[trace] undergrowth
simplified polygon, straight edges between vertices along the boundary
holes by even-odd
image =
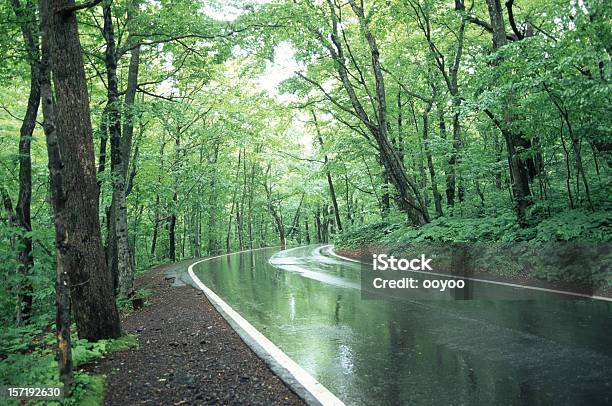
[[[435,219],[428,224],[418,228],[407,225],[398,217],[350,230],[338,236],[334,242],[338,250],[368,249],[374,252],[385,252],[398,256],[426,252],[437,259],[441,269],[453,267],[451,258],[456,256],[456,248],[467,249],[472,257],[476,257],[474,269],[506,276],[521,276],[528,275],[542,280],[572,282],[592,285],[599,288],[612,286],[612,272],[608,264],[611,256],[610,247],[612,240],[612,211],[602,211],[593,213],[585,210],[571,210],[562,212],[524,228],[517,226],[514,213],[508,211],[495,216],[464,218],[443,217]]]
[[[57,362],[55,358],[55,338],[50,326],[41,329],[41,326],[31,325],[27,326],[3,329],[0,333],[0,386],[17,386],[58,387],[62,386],[58,378]],[[34,405],[38,404],[53,405],[79,405],[92,406],[101,404],[103,398],[105,377],[100,375],[91,375],[80,369],[85,364],[104,357],[107,353],[132,347],[137,345],[137,338],[133,335],[123,336],[117,339],[92,342],[82,339],[73,334],[72,339],[72,352],[74,368],[74,385],[70,394],[64,399],[60,401],[31,401],[25,404]],[[19,401],[7,401],[6,405],[13,405],[24,404]]]

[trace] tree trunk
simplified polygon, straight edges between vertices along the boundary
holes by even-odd
[[[324,154],[324,164],[331,198],[333,207],[337,226],[339,231],[341,232],[342,228],[339,210],[335,191],[330,171],[328,167],[328,159],[327,154]],[[322,137],[315,112],[312,109],[311,112],[314,122],[318,138],[321,148],[323,148],[323,141]]]
[[[231,252],[231,236],[232,222],[237,203],[236,204],[237,190],[237,185],[239,178],[241,166],[242,158],[242,150],[239,150],[237,169],[235,179],[236,186],[234,187],[234,191],[232,197],[232,204],[229,215],[228,220],[228,227],[226,237],[226,251],[227,253]]]
[[[458,97],[453,96],[453,108],[454,110],[452,120],[452,125],[453,141],[451,155],[448,161],[448,165],[449,169],[447,173],[447,189],[446,187],[447,202],[449,207],[453,207],[455,203],[456,185],[456,167],[459,157],[459,152],[461,148],[461,131],[459,119],[459,113],[458,111],[460,104]]]
[[[443,216],[442,201],[442,197],[438,190],[435,170],[431,151],[429,143],[429,114],[433,105],[435,97],[432,97],[432,100],[427,104],[423,113],[423,130],[422,128],[423,136],[424,149],[426,156],[428,169],[429,171],[436,214],[439,218]],[[435,89],[434,91],[434,96],[435,96]]]
[[[396,98],[397,108],[397,138],[395,144],[396,149],[399,155],[400,160],[404,163],[404,157],[405,153],[404,149],[403,128],[403,112],[402,107],[403,107],[401,95],[401,91],[402,90],[398,89]]]
[[[217,208],[217,194],[215,189],[216,185],[217,167],[216,168],[219,151],[219,145],[217,141],[214,147],[214,151],[209,163],[212,167],[210,171],[211,176],[210,183],[209,206],[208,229],[208,251],[209,255],[213,255],[217,254],[219,249],[217,240],[216,229],[216,222],[218,213],[216,212]]]
[[[270,214],[273,219],[279,236],[279,241],[282,248],[286,247],[286,236],[281,212],[275,206],[272,199],[272,185],[268,186],[268,175],[270,174],[271,166],[269,163],[266,174],[264,181],[264,187],[266,192],[268,203],[268,210]]]
[[[244,223],[245,201],[247,190],[246,151],[247,150],[243,149],[242,169],[243,173],[242,175],[243,179],[242,192],[240,202],[238,206],[238,210],[236,211],[237,219],[236,225],[237,229],[237,233],[239,241],[239,247],[240,251],[243,251],[245,247],[244,240]]]
[[[124,98],[124,107],[125,111],[123,123],[122,149],[123,175],[125,179],[128,172],[133,135],[135,117],[136,117],[134,105],[136,92],[137,92],[140,55],[140,44],[132,48],[130,52],[130,60],[128,70],[127,85]],[[138,12],[139,0],[133,0],[127,7],[127,11],[128,25],[132,23],[137,16]],[[132,36],[134,28],[130,26],[130,33],[126,41],[129,44],[132,40]],[[135,161],[131,163],[135,166]]]
[[[503,147],[500,142],[499,135],[496,130],[493,137],[493,144],[495,155],[496,163],[500,163],[502,160],[502,155]],[[501,190],[503,186],[502,183],[502,172],[501,165],[496,165],[494,176],[494,181],[496,189]]]
[[[43,107],[46,112],[45,120],[49,119],[45,126],[48,145],[56,233],[58,252],[58,264],[68,276],[75,319],[77,324],[79,337],[94,341],[106,338],[117,338],[120,334],[120,324],[113,293],[112,277],[106,265],[102,246],[98,210],[98,192],[88,94],[75,12],[69,9],[75,3],[70,0],[52,0],[48,2],[41,2],[41,19],[48,32],[50,61],[53,73],[56,105],[53,104],[48,71],[43,81],[45,86]],[[55,124],[52,119],[52,109],[55,108]]]
[[[299,241],[301,239],[300,232],[300,222],[301,208],[304,200],[305,194],[303,192],[298,206],[293,219],[291,223],[291,228],[289,232],[289,237],[295,236],[297,235]]]
[[[178,197],[178,183],[177,174],[181,166],[180,162],[181,156],[180,150],[181,142],[181,126],[177,124],[176,132],[174,138],[175,142],[174,151],[175,152],[174,157],[173,168],[175,168],[176,172],[173,179],[173,193],[171,206],[168,225],[169,237],[169,251],[168,255],[169,259],[175,262],[177,258],[176,251],[176,232]]]
[[[563,118],[560,124],[560,136],[562,147],[563,147],[566,166],[566,187],[568,195],[569,205],[569,209],[572,210],[574,209],[574,204],[571,187],[571,172],[569,160],[569,153],[565,142],[564,135],[564,123]]]
[[[507,100],[506,105],[503,109],[503,121],[497,120],[490,111],[486,113],[496,124],[502,132],[506,141],[510,170],[512,177],[512,190],[516,205],[518,222],[524,228],[527,224],[527,208],[532,204],[531,194],[529,186],[529,179],[528,166],[525,160],[520,157],[517,150],[518,147],[524,145],[523,138],[512,129],[513,120],[511,100]],[[486,0],[493,33],[493,48],[496,52],[507,43],[502,8],[499,0]]]
[[[322,214],[323,220],[321,223],[321,234],[322,242],[324,243],[328,243],[329,239],[329,215],[328,206],[324,205],[322,210]]]
[[[25,45],[28,62],[30,66],[30,89],[26,112],[20,130],[19,153],[19,187],[17,204],[15,208],[16,225],[22,230],[19,237],[20,249],[18,256],[20,264],[18,270],[22,277],[18,287],[16,320],[18,324],[27,323],[31,315],[32,305],[32,286],[28,277],[34,264],[34,260],[32,252],[32,238],[25,234],[32,231],[30,210],[32,190],[31,140],[36,124],[36,119],[41,97],[40,82],[40,59],[38,30],[36,26],[36,5],[30,0],[23,7],[18,0],[12,0],[12,4],[15,14],[20,22],[20,26]]]
[[[132,255],[129,242],[126,194],[126,166],[128,162],[124,160],[124,153],[122,148],[120,104],[118,94],[117,63],[113,24],[112,19],[111,0],[104,0],[103,7],[104,25],[103,30],[106,44],[105,55],[105,61],[107,73],[107,96],[108,128],[110,136],[111,154],[111,175],[113,191],[110,213],[109,245],[107,249],[107,262],[116,282],[115,291],[119,297],[125,298],[132,297],[134,290],[134,273]]]
[[[322,242],[322,238],[321,227],[322,229],[320,218],[320,209],[318,205],[317,208],[315,215],[315,220],[316,236],[316,240],[317,244]]]
[[[249,245],[249,249],[253,249],[253,207],[255,178],[256,161],[254,160],[251,167],[251,174],[249,187],[248,198],[248,229]]]
[[[595,210],[592,202],[590,190],[583,165],[581,153],[581,141],[574,131],[570,118],[570,114],[566,107],[563,105],[563,101],[550,90],[545,84],[544,87],[553,103],[559,112],[562,119],[567,127],[571,142],[574,156],[576,179],[576,200],[579,201],[580,192],[579,191],[580,180],[582,179],[588,203],[591,210]],[[568,159],[567,154],[566,150],[566,159]]]
[[[161,221],[159,217],[159,209],[160,199],[159,194],[156,194],[156,198],[154,212],[155,210],[155,216],[153,232],[151,246],[150,255],[151,257],[155,257],[155,253],[158,234],[159,224],[160,220]]]
[[[135,118],[134,102],[137,89],[140,57],[140,45],[133,48],[130,52],[130,61],[128,71],[127,87],[125,92],[124,103],[124,111],[125,109],[122,135],[121,139],[122,163],[123,176],[125,188],[125,200],[132,191],[133,182],[137,169],[137,161],[139,150],[138,145],[135,145],[132,159],[129,158],[131,152]],[[138,0],[134,0],[132,3],[127,5],[127,24],[130,25],[138,13]],[[132,265],[131,267],[132,275],[136,269],[135,256],[135,246],[129,242],[129,231],[126,227],[126,234],[128,238],[127,248]],[[132,31],[129,32],[128,41],[131,39]],[[141,135],[144,130],[141,124]],[[128,218],[126,209],[126,220]]]
[[[99,151],[98,168],[97,173],[98,183],[98,187],[101,188],[102,186],[102,175],[106,169],[107,147],[108,136],[107,117],[108,110],[106,105],[101,114],[99,128],[100,142]]]
[[[446,197],[447,207],[452,207],[454,204],[454,187],[452,188],[449,187],[449,180],[454,181],[455,173],[454,175],[455,167],[448,164],[444,166],[446,177]],[[440,139],[447,140],[447,130],[445,116],[443,106],[441,101],[437,99],[436,104],[436,110],[438,117],[438,121],[439,135]]]
[[[310,244],[311,242],[309,230],[309,224],[308,220],[305,220],[304,225],[305,223],[305,232],[306,244]]]
[[[56,354],[59,370],[59,379],[63,383],[65,392],[69,393],[73,383],[73,368],[71,346],[71,315],[69,290],[70,286],[70,276],[64,260],[66,254],[67,244],[66,229],[59,214],[64,206],[65,196],[62,178],[62,166],[61,157],[56,130],[56,118],[51,85],[50,64],[50,34],[49,30],[50,16],[49,3],[41,0],[40,4],[41,24],[41,52],[42,56],[40,64],[42,108],[44,118],[43,125],[46,141],[50,179],[51,202],[53,207],[54,214],[56,261],[56,279],[55,283],[56,297],[56,339],[57,345]]]
[[[172,198],[172,204],[171,213],[169,217],[168,227],[169,239],[169,252],[168,256],[171,261],[176,262],[176,227],[177,217],[175,211],[174,211],[177,203],[178,197],[177,192],[175,191]]]
[[[378,160],[382,167],[382,185],[381,208],[381,218],[386,219],[390,211],[390,198],[389,187],[390,189],[389,180],[389,176],[383,162],[383,158],[382,157]]]
[[[345,199],[346,203],[347,217],[348,221],[351,226],[353,225],[352,203],[352,199],[350,194],[348,176],[346,165],[344,165],[344,169],[345,191]]]

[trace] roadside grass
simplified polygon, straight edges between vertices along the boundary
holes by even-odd
[[[53,316],[50,307],[43,317],[36,318],[32,324],[18,327],[8,327],[4,326],[0,328],[0,386],[22,387],[26,386],[47,387],[61,387],[62,385],[58,378],[58,368],[55,356],[56,342],[54,331]],[[104,358],[106,354],[138,346],[137,336],[132,334],[122,336],[116,339],[93,342],[77,338],[76,325],[72,325],[72,351],[74,374],[74,384],[70,394],[62,400],[54,401],[31,400],[26,402],[18,400],[0,402],[3,405],[75,405],[94,406],[102,404],[104,397],[106,376],[86,372],[82,367],[95,360]],[[131,298],[126,300],[117,299],[117,307],[123,316],[133,313],[137,309],[148,305],[152,290],[141,288],[136,290]]]
[[[513,212],[503,212],[496,215],[466,218],[441,217],[424,226],[417,228],[407,225],[401,217],[396,216],[380,222],[352,229],[336,237],[334,244],[339,251],[368,249],[372,251],[407,258],[425,253],[433,257],[440,270],[451,270],[457,258],[457,252],[465,253],[470,260],[474,260],[472,270],[511,277],[528,277],[553,282],[566,282],[592,286],[596,288],[608,288],[612,286],[612,271],[608,265],[612,259],[611,247],[612,239],[612,211],[592,213],[582,210],[574,210],[560,213],[538,222],[533,222],[528,228],[521,228],[516,224]]]
[[[3,329],[0,334],[0,385],[18,387],[30,386],[45,387],[62,387],[57,375],[57,363],[55,357],[55,339],[51,325],[42,326],[31,325],[31,326]],[[81,367],[94,360],[103,358],[106,354],[137,346],[137,337],[133,335],[126,335],[117,339],[92,342],[78,338],[75,333],[72,337],[72,351],[74,367],[74,378],[75,382],[71,392],[66,398],[58,401],[49,401],[33,400],[24,403],[20,401],[5,401],[7,405],[82,405],[89,406],[99,405],[103,402],[105,376],[86,373]]]

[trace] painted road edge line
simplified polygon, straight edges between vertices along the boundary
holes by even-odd
[[[465,277],[433,272],[423,271],[417,271],[412,271],[413,272],[437,276],[450,277],[450,278],[470,280],[477,282],[493,284],[511,287],[541,291],[545,292],[579,297],[597,300],[612,302],[612,298],[602,296],[585,294],[545,288],[532,286],[528,286],[505,282],[495,281],[477,278]],[[329,247],[328,253],[332,256],[347,261],[363,264],[368,264],[368,263],[343,256],[336,253],[333,245],[326,245],[320,248],[325,248]]]
[[[233,254],[226,254],[197,261],[191,264],[188,268],[189,275],[198,288],[202,290],[213,305],[252,350],[299,396],[309,405],[343,405],[345,404],[295,362],[224,301],[202,282],[193,271],[194,266],[203,262]]]

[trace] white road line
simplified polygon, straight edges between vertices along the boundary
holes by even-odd
[[[188,268],[189,275],[195,283],[204,293],[222,315],[243,339],[248,338],[245,342],[268,363],[284,382],[300,395],[304,395],[304,391],[308,396],[302,396],[307,403],[336,406],[341,406],[345,404],[274,344],[210,289],[192,272],[195,265],[214,259],[237,253],[231,253],[208,258],[194,262]],[[241,251],[238,253],[259,250],[264,248]],[[256,343],[255,349],[251,343]],[[263,358],[260,352],[264,353]]]
[[[483,279],[457,276],[447,274],[424,271],[410,271],[413,272],[437,276],[449,277],[452,278],[469,280],[484,283],[506,286],[510,287],[527,289],[572,296],[587,298],[597,300],[612,302],[612,298],[602,296],[577,293],[553,289],[531,286],[517,284]],[[329,247],[328,253],[335,257],[347,261],[369,265],[369,263],[342,256],[336,253],[333,245],[327,245],[321,248]]]

